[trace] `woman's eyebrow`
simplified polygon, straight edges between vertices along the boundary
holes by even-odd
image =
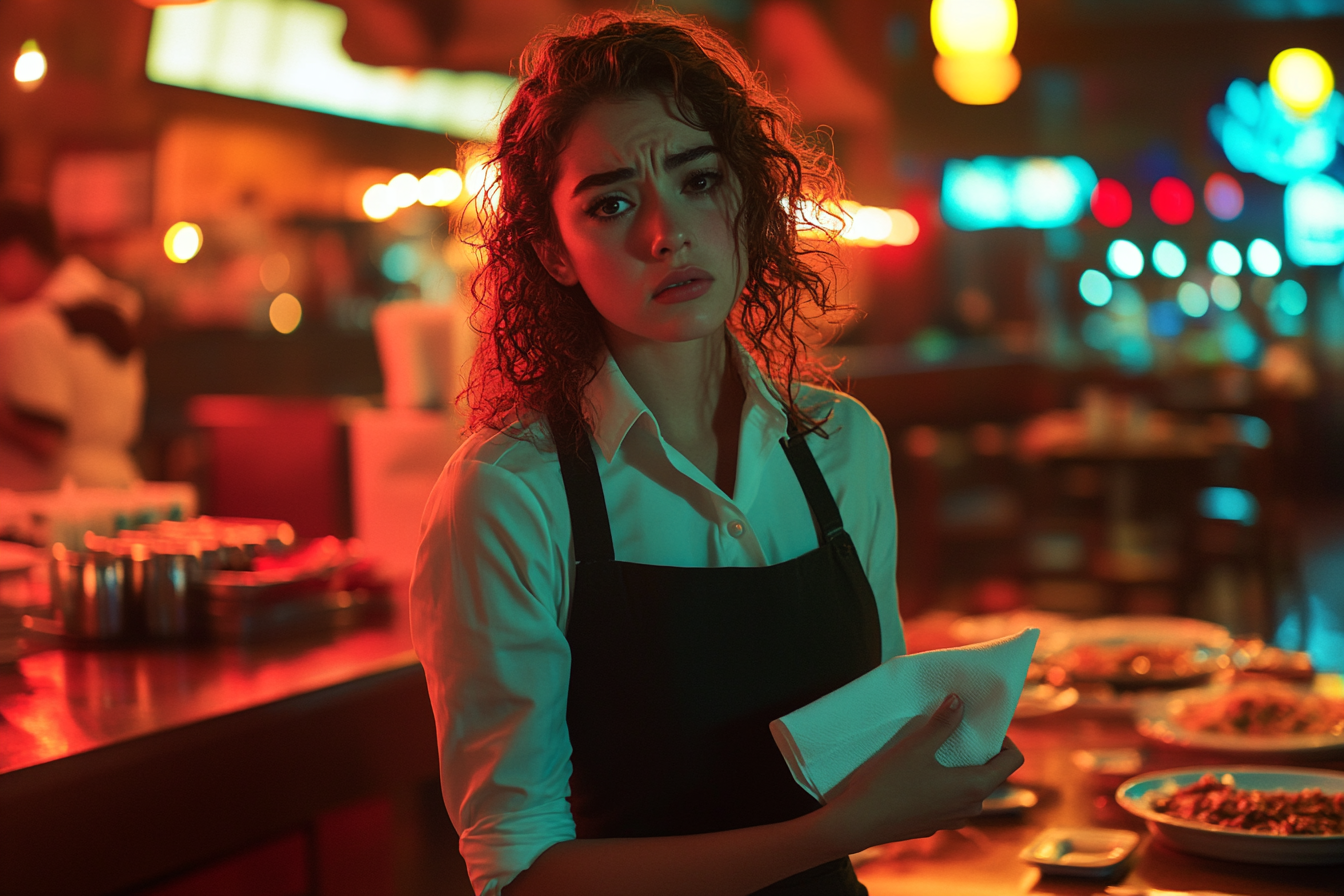
[[[590,175],[578,182],[571,193],[572,197],[591,189],[603,187],[634,177],[637,172],[631,166]],[[664,164],[668,170],[673,170],[707,155],[717,153],[717,147],[711,144],[706,144],[666,156]]]

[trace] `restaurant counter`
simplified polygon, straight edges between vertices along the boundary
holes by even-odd
[[[32,651],[14,666],[0,667],[0,890],[6,893],[96,894],[122,891],[213,860],[309,823],[317,815],[358,798],[436,779],[435,735],[424,679],[411,647],[404,606],[396,606],[389,621],[319,636],[258,645],[214,645],[80,649],[56,646]],[[1177,890],[1216,890],[1248,896],[1339,896],[1344,893],[1344,865],[1288,868],[1210,860],[1175,852],[1145,835],[1132,861],[1106,880],[1044,876],[1017,858],[1022,848],[1046,826],[1143,829],[1142,822],[1117,806],[1113,793],[1125,776],[1083,772],[1074,755],[1077,750],[1139,749],[1144,770],[1241,761],[1146,742],[1124,715],[1090,713],[1076,708],[1014,723],[1009,731],[1027,759],[1012,781],[1036,791],[1040,803],[1014,816],[983,817],[961,831],[871,850],[859,857],[858,874],[873,896],[993,896],[1001,894],[1091,894],[1117,883]],[[1344,756],[1328,759],[1262,758],[1272,764],[1344,769]],[[942,646],[916,621],[909,625],[912,648]],[[433,889],[445,893],[457,880]]]
[[[36,641],[16,665],[0,666],[0,892],[20,894],[96,894],[125,891],[218,860],[274,837],[307,827],[322,813],[377,794],[396,793],[438,778],[435,732],[423,674],[412,649],[404,606],[396,606],[386,622],[263,644],[67,647],[48,640]]]

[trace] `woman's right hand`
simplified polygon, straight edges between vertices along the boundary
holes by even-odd
[[[946,768],[937,761],[935,753],[960,724],[965,708],[957,695],[950,695],[923,726],[897,741],[890,742],[829,794],[826,806],[819,810],[817,820],[825,836],[847,855],[877,844],[927,836],[939,830],[960,827],[981,812],[981,802],[1024,762],[1021,752],[1006,737],[1001,752],[980,767]]]

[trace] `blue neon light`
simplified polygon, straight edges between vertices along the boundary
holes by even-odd
[[[1344,98],[1336,91],[1320,110],[1305,118],[1300,118],[1281,103],[1267,82],[1257,86],[1247,79],[1238,79],[1228,87],[1224,104],[1214,105],[1208,115],[1209,126],[1233,166],[1242,171],[1257,174],[1275,183],[1286,184],[1305,176],[1322,171],[1333,161],[1336,153],[1337,130],[1344,115]]]
[[[1199,495],[1199,504],[1200,512],[1205,518],[1233,521],[1245,526],[1253,525],[1258,518],[1259,510],[1258,502],[1253,494],[1243,489],[1224,487],[1210,487],[1202,490]]]
[[[1148,328],[1153,335],[1164,338],[1175,338],[1181,334],[1185,326],[1185,317],[1175,301],[1165,300],[1156,302],[1149,306],[1148,321]]]
[[[963,231],[1016,226],[1036,229],[1064,227],[1077,221],[1086,209],[1097,179],[1090,165],[1079,157],[1050,158],[1046,157],[1008,158],[985,156],[972,161],[949,160],[944,171],[941,201],[942,216],[949,225]]]
[[[1293,262],[1301,266],[1316,265],[1335,265],[1344,262],[1344,186],[1326,174],[1315,174],[1290,184],[1285,192],[1285,244],[1288,255]]]

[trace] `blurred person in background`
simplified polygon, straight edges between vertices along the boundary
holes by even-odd
[[[79,255],[62,256],[52,219],[47,209],[6,201],[0,203],[0,487],[21,490],[56,488],[67,476],[80,486],[127,486],[141,477],[129,450],[139,436],[144,398],[143,356],[137,348],[133,327],[140,314],[141,298],[133,288],[111,279]]]

